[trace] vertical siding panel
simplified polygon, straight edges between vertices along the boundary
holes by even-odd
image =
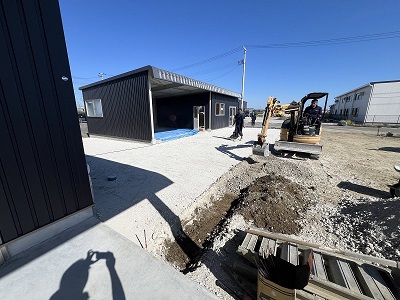
[[[84,100],[101,99],[103,108],[103,118],[92,118],[88,117],[88,125],[89,133],[99,135],[119,137],[138,140],[151,141],[151,131],[150,116],[149,99],[147,91],[147,71],[103,83],[83,90]]]
[[[71,81],[63,82],[60,77],[64,75],[70,78],[70,73],[59,9],[57,0],[45,0],[7,1],[0,0],[0,64],[2,68],[0,75],[0,139],[4,144],[0,149],[0,234],[4,243],[30,232],[66,215],[92,204],[91,196]]]
[[[54,84],[57,95],[57,102],[60,108],[60,118],[63,124],[62,128],[65,142],[64,147],[67,153],[66,159],[70,169],[69,177],[71,186],[70,187],[73,192],[73,196],[65,199],[68,214],[72,213],[80,209],[88,206],[92,204],[92,200],[88,178],[79,124],[77,118],[75,99],[72,86],[71,76],[65,42],[64,34],[61,21],[61,16],[58,1],[39,0],[41,10],[43,11],[42,16],[47,44],[49,49],[50,66],[52,71]],[[69,81],[64,81],[60,78],[64,76],[68,77]],[[70,211],[67,207],[71,207]]]
[[[5,174],[4,169],[0,160],[0,208],[1,206],[0,213],[0,237],[2,241],[7,241],[15,238],[19,235],[16,227],[16,223],[14,217],[16,216],[15,209],[12,205],[13,203],[9,196],[7,196],[6,193],[9,195],[9,191],[6,186],[6,182],[4,174]],[[15,213],[10,213],[11,210]]]
[[[21,80],[18,72],[23,65],[16,66],[17,63],[27,63],[23,54],[26,45],[20,41],[24,41],[21,30],[21,23],[19,18],[14,17],[19,15],[18,8],[14,2],[7,2],[3,4],[4,11],[2,11],[1,23],[3,35],[0,49],[6,53],[1,53],[3,71],[1,75],[1,86],[3,98],[2,108],[8,118],[7,123],[14,121],[12,143],[13,151],[18,157],[13,155],[9,158],[16,161],[16,168],[13,172],[13,175],[17,175],[10,183],[10,189],[21,188],[18,182],[22,182],[23,186],[22,188],[25,192],[24,196],[20,194],[19,197],[13,197],[17,211],[22,210],[23,215],[19,219],[22,231],[29,231],[34,229],[37,224],[36,214],[32,202],[32,193],[37,196],[36,192],[41,193],[37,190],[37,186],[29,186],[28,182],[30,170],[31,171],[35,181],[38,175],[35,169],[36,165],[35,159],[32,153],[31,148],[29,131],[30,127],[26,119],[26,110],[24,107],[24,97],[23,92],[18,84]],[[11,47],[13,52],[9,55],[6,50]],[[14,101],[17,96],[23,101]],[[3,159],[5,163],[8,163],[7,159]],[[9,76],[4,75],[9,74]]]
[[[227,127],[229,126],[229,106],[234,106],[238,107],[239,103],[237,98],[225,95],[220,94],[212,93],[212,102],[211,100],[212,106],[211,112],[212,114],[212,129],[217,129]],[[215,107],[216,103],[224,103],[225,105],[225,115],[223,116],[216,116],[215,113]]]
[[[30,59],[32,63],[33,74],[32,78],[37,91],[37,115],[31,118],[36,122],[41,122],[40,126],[32,126],[38,132],[35,134],[36,146],[38,149],[38,153],[42,168],[41,180],[44,188],[47,192],[46,197],[46,201],[49,211],[50,220],[58,219],[65,216],[65,210],[59,201],[54,200],[62,198],[62,192],[60,179],[57,170],[57,162],[55,158],[53,146],[50,140],[61,143],[60,136],[60,132],[56,129],[60,127],[57,117],[57,112],[53,101],[54,97],[50,90],[45,87],[51,86],[51,81],[47,70],[42,67],[48,65],[48,54],[42,39],[37,38],[43,35],[42,29],[43,25],[40,18],[31,12],[38,12],[38,7],[31,2],[27,1],[24,9],[27,23],[27,30],[28,30],[31,55]],[[50,128],[57,132],[52,137]]]

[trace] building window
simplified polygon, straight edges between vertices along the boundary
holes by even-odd
[[[364,92],[360,92],[362,93],[356,93],[355,96],[355,100],[359,100],[363,98],[362,97],[364,94]]]
[[[87,100],[86,102],[85,100],[87,117],[103,117],[103,115],[101,99],[94,99],[92,100]]]
[[[216,103],[216,107],[215,114],[217,116],[224,116],[225,114],[225,104],[223,103]]]
[[[356,108],[355,107],[354,112],[353,116],[357,117],[358,116],[359,108]]]

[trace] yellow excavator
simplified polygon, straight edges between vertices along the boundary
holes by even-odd
[[[281,117],[284,116],[286,109],[291,105],[289,104],[278,104],[274,110],[273,116],[277,117]]]
[[[266,141],[267,133],[268,128],[271,117],[273,115],[276,108],[279,103],[279,101],[275,98],[271,96],[270,96],[267,101],[264,113],[261,133],[259,133],[257,137],[257,141],[255,142],[254,143],[252,150],[253,154],[258,155],[267,156],[269,153],[269,145]]]
[[[269,121],[278,102],[275,97],[269,97],[265,110],[262,130],[253,146],[253,154],[267,156],[270,150],[274,150],[277,153],[285,154],[288,153],[302,153],[309,154],[311,158],[318,159],[320,154],[322,153],[322,145],[319,144],[322,130],[322,125],[317,123],[312,119],[305,116],[304,111],[306,107],[306,102],[315,100],[324,99],[324,106],[322,115],[319,122],[323,119],[326,109],[328,98],[328,93],[320,92],[314,92],[306,95],[298,102],[292,102],[285,111],[285,113],[290,114],[290,118],[283,122],[281,128],[279,141],[275,142],[273,149],[270,149],[269,143],[266,143],[266,139]]]
[[[274,150],[283,153],[304,153],[309,154],[311,158],[318,159],[320,154],[322,153],[322,145],[319,144],[322,130],[322,126],[321,122],[324,117],[328,100],[328,93],[322,92],[315,92],[305,95],[298,103],[294,102],[287,108],[286,113],[290,113],[290,118],[284,121],[281,127],[280,140],[275,142]],[[316,119],[312,119],[305,114],[306,104],[310,99],[312,101],[324,99],[324,104],[321,117]]]

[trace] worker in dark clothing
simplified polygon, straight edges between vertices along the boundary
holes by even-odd
[[[319,130],[321,125],[322,112],[322,108],[318,105],[318,100],[314,99],[313,101],[312,99],[311,105],[307,107],[304,111],[304,116],[308,121],[309,125],[315,125],[316,130],[316,134],[319,134]]]
[[[253,128],[255,125],[256,118],[256,114],[254,111],[251,116],[251,122]]]
[[[235,137],[241,136],[239,140],[241,140],[243,136],[242,129],[242,128],[246,126],[244,126],[244,120],[245,118],[242,112],[242,109],[239,108],[238,111],[234,117],[235,133],[234,131]]]

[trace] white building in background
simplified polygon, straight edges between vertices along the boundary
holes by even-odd
[[[400,80],[395,80],[393,81],[388,81],[372,82],[353,90],[339,96],[335,97],[335,102],[330,108],[330,115],[336,119],[347,119],[359,123],[391,123],[400,124]]]

